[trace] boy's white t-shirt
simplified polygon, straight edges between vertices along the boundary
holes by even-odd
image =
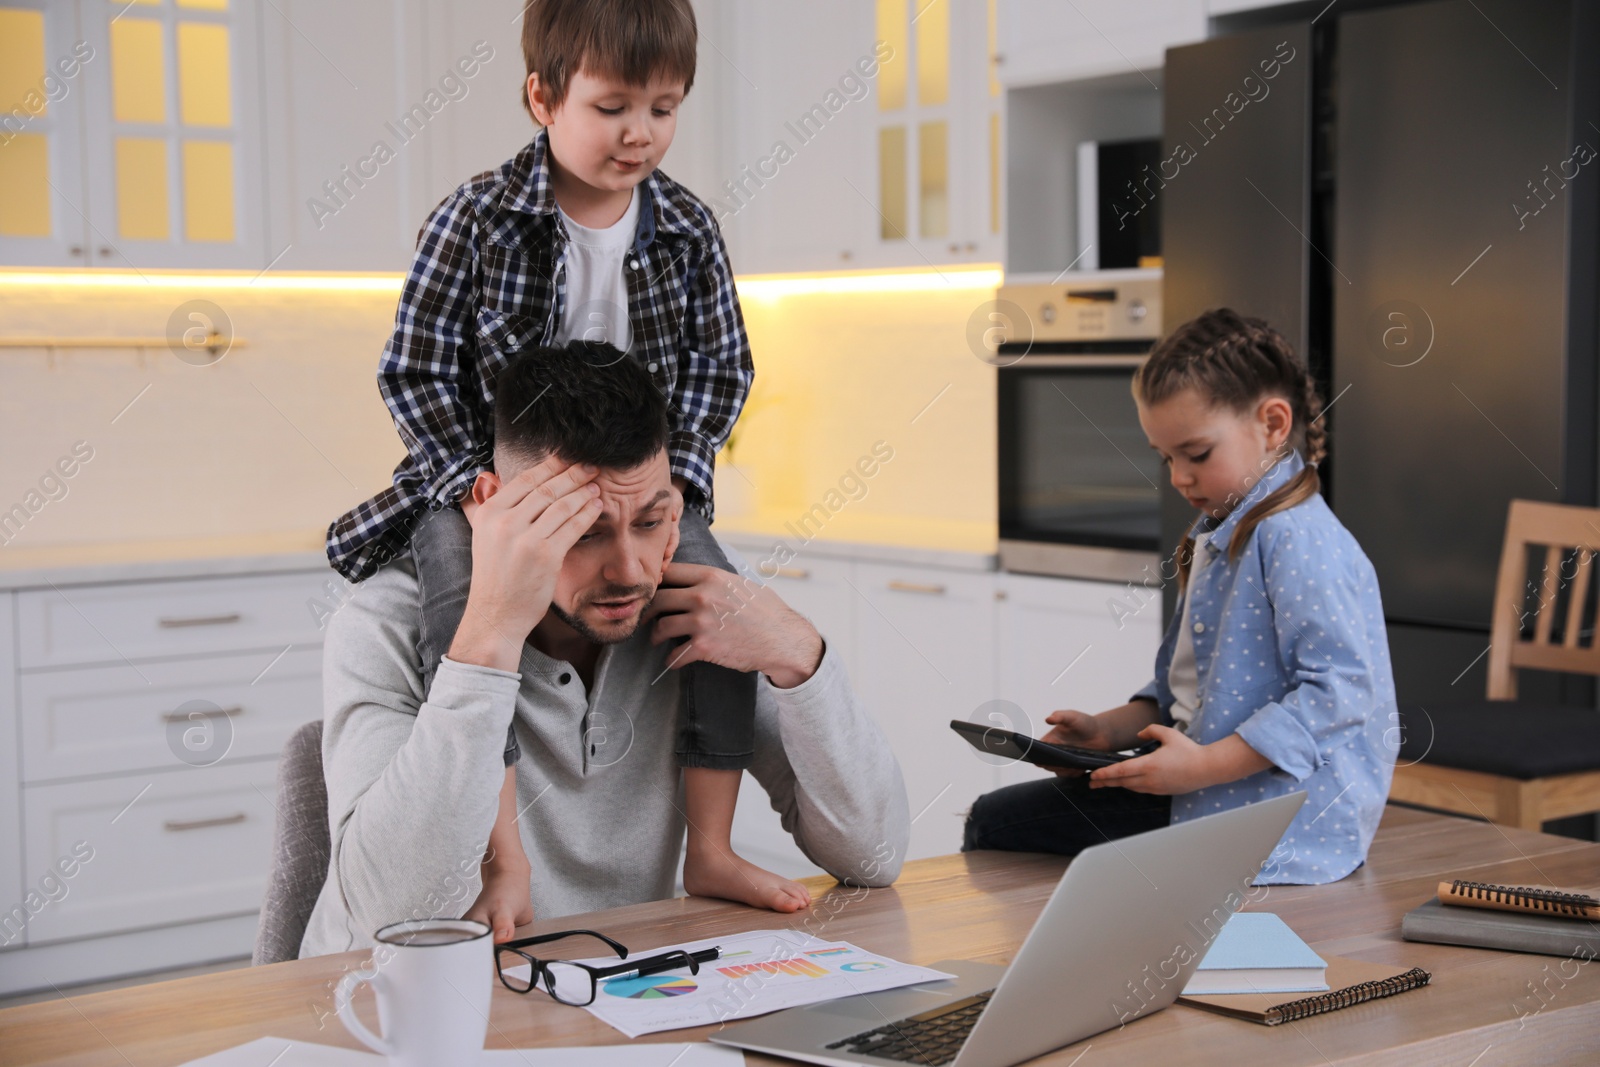
[[[1180,730],[1185,730],[1192,721],[1199,704],[1197,663],[1194,648],[1191,604],[1193,598],[1186,593],[1183,618],[1169,668],[1168,685],[1173,695],[1173,703],[1170,711]],[[1201,572],[1210,559],[1210,553],[1204,549],[1212,533],[1196,534],[1193,556],[1187,580],[1187,589],[1192,591]]]
[[[574,339],[606,342],[625,352],[630,344],[629,295],[622,266],[633,245],[636,233],[640,199],[635,187],[626,211],[616,223],[599,230],[582,226],[558,206],[558,211],[569,236],[565,267],[565,303],[554,343],[560,345]]]

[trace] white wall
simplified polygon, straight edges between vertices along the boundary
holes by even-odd
[[[164,336],[173,308],[193,297],[208,299],[223,308],[247,346],[204,368],[184,363],[165,347],[145,351],[0,349],[0,513],[25,500],[44,474],[80,440],[94,448],[94,457],[67,484],[67,496],[44,505],[9,544],[18,547],[124,540],[179,539],[317,529],[385,484],[403,451],[376,390],[374,370],[392,321],[396,292],[245,291],[197,286],[181,289],[72,288],[0,283],[0,322],[6,335]]]

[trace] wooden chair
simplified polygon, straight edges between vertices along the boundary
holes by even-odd
[[[1600,675],[1600,636],[1597,631],[1595,587],[1600,570],[1592,565],[1600,546],[1600,510],[1517,500],[1510,507],[1494,599],[1486,701],[1443,707],[1401,707],[1403,738],[1389,799],[1535,830],[1548,820],[1600,811],[1600,711],[1578,707],[1540,705],[1517,700],[1517,670],[1523,668]]]

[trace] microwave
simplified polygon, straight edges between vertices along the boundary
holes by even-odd
[[[997,294],[997,342],[991,358],[997,369],[999,558],[1002,570],[1119,582],[1151,580],[1159,564],[1162,483],[1167,475],[1141,430],[1131,392],[1132,380],[1161,336],[1161,280],[1159,270],[1128,270],[1071,276],[1070,282],[1047,276],[1011,277]]]

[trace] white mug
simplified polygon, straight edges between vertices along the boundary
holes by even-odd
[[[434,918],[396,923],[377,931],[371,970],[346,972],[335,992],[336,1013],[353,1036],[388,1059],[392,1067],[449,1067],[476,1062],[484,1048],[494,976],[490,927],[472,920]],[[361,1023],[351,1004],[357,985],[370,981],[376,994],[382,1038],[373,1034]]]

